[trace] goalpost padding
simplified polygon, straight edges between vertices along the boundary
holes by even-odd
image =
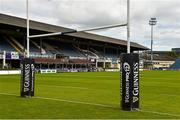
[[[132,111],[133,110],[139,109],[139,54],[135,54],[131,53],[132,54],[122,54],[121,63],[122,61],[121,70],[121,91],[122,99],[121,104],[122,110]]]
[[[34,96],[34,87],[35,73],[35,69],[34,60],[30,58],[24,58],[26,59],[22,59],[21,64],[21,78],[20,91],[21,97],[30,97]]]

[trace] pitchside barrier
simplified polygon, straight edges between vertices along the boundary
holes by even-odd
[[[121,63],[122,61],[121,70],[121,96],[122,94],[121,106],[122,110],[125,110],[130,111],[139,109],[139,56],[140,55],[131,53],[129,54],[122,54]]]
[[[34,96],[34,85],[35,75],[35,71],[34,60],[29,58],[26,58],[22,60],[21,63],[21,82],[20,91],[21,97],[30,97]]]

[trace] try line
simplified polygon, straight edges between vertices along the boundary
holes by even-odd
[[[32,97],[32,99],[37,99],[50,100],[54,101],[65,102],[77,104],[82,104],[96,106],[108,108],[116,108],[114,107],[109,105],[99,104],[86,102],[76,101],[62,99],[56,98],[41,97]],[[167,113],[154,111],[144,110],[139,110],[139,112],[149,113],[154,114],[167,116],[180,117],[180,115],[176,114]],[[19,95],[8,93],[0,93],[0,95],[15,96],[19,97]]]

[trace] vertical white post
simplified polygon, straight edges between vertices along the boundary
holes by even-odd
[[[3,70],[5,68],[6,62],[6,51],[3,51]]]
[[[153,25],[151,25],[151,59],[152,69],[153,71]]]
[[[29,2],[30,1],[26,0],[26,8],[27,22],[27,52],[26,57],[29,58]]]
[[[130,53],[130,0],[127,0],[127,53]]]

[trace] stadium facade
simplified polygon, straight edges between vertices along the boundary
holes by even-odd
[[[90,71],[110,69],[119,69],[119,60],[121,53],[125,53],[126,51],[127,42],[124,40],[117,39],[103,36],[85,32],[79,32],[77,33],[72,33],[67,35],[55,36],[48,37],[34,38],[30,40],[30,57],[34,58],[36,65],[36,69],[55,69],[59,71]],[[20,61],[24,58],[26,51],[26,19],[16,17],[3,14],[0,14],[0,66],[4,68],[4,67],[10,69],[14,69],[20,68]],[[73,29],[48,24],[35,21],[30,21],[30,35],[34,35],[41,34],[56,32],[63,32],[72,31]],[[149,49],[137,43],[131,42],[131,52],[138,51],[146,50]]]
[[[180,53],[180,48],[172,48],[172,51],[179,53]]]

